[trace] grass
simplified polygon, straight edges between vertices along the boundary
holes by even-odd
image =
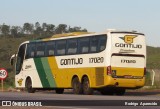
[[[145,86],[150,86],[152,82],[151,80],[151,76],[150,72],[147,71],[146,74],[145,82]]]
[[[160,47],[152,47],[148,46],[147,49],[147,68],[154,69],[160,69]]]

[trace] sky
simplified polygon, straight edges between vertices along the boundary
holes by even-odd
[[[55,25],[62,24],[66,24],[72,26],[79,26],[86,29],[90,32],[102,32],[108,29],[127,30],[135,30],[139,32],[144,33],[146,37],[146,41],[148,46],[160,47],[160,0],[0,0],[0,26],[4,23],[11,26],[15,25],[19,26],[23,26],[23,24],[27,22],[32,23],[38,22],[42,24],[45,22],[49,24],[53,24]]]

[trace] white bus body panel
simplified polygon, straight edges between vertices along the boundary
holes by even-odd
[[[42,86],[38,73],[33,59],[26,59],[28,60],[24,60],[21,72],[15,76],[16,81],[15,85],[17,86],[15,87],[24,88],[25,86],[26,78],[29,77],[31,78],[33,85],[32,83],[33,86],[31,87],[39,88],[43,87]],[[22,82],[22,84],[20,83],[18,82]],[[26,67],[27,65],[28,67],[29,68]]]

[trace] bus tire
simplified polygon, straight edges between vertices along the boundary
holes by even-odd
[[[82,86],[78,78],[79,77],[74,77],[72,81],[72,86],[74,95],[75,94],[82,94]]]
[[[33,88],[32,87],[32,82],[30,78],[29,77],[26,81],[25,87],[28,93],[35,93],[36,90]]]
[[[59,94],[63,94],[64,90],[63,88],[58,88],[54,90],[57,92],[55,93]]]
[[[90,88],[90,83],[88,77],[85,77],[84,76],[82,85],[83,89],[83,93],[86,95],[92,95],[93,94],[93,90],[94,89]]]
[[[126,90],[123,88],[118,88],[115,90],[115,94],[120,96],[124,95]]]

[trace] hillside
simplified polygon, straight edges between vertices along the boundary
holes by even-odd
[[[16,53],[18,47],[20,43],[21,43],[27,40],[31,40],[32,38],[32,37],[10,38],[6,38],[2,37],[4,38],[0,38],[1,39],[0,42],[0,68],[6,68],[9,73],[9,77],[4,81],[7,82],[7,86],[5,87],[9,86],[13,86],[14,84],[14,74],[12,69],[13,69],[11,65],[10,67],[9,60],[11,55],[15,53]],[[160,67],[160,47],[155,47],[147,46],[147,68],[159,69]]]
[[[153,68],[160,69],[160,47],[155,47],[147,46],[147,68],[152,68],[155,69]]]

